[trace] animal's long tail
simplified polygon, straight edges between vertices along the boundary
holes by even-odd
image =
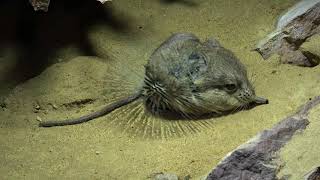
[[[88,115],[83,116],[78,118],[73,119],[69,119],[60,121],[49,121],[41,122],[39,123],[39,127],[49,127],[58,126],[73,125],[82,123],[87,122],[93,119],[100,117],[109,113],[118,108],[128,104],[136,100],[142,96],[141,92],[137,92],[137,93],[125,98],[106,106],[100,110]]]

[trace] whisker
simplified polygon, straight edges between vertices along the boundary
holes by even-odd
[[[178,110],[178,111],[182,117],[188,120],[191,120],[191,117],[186,113],[182,110]],[[183,103],[180,103],[182,102],[178,99],[175,99],[176,103],[180,104],[183,108],[184,107]]]
[[[254,73],[250,73],[251,75],[250,74],[249,80],[253,86],[254,87],[255,87],[256,79],[256,77]]]
[[[200,106],[202,107],[198,107],[198,109],[204,109],[209,112],[217,113],[218,114],[222,114],[223,110],[221,109],[217,109],[217,108],[216,106],[214,110],[211,106],[210,108],[207,106]],[[201,97],[197,98],[199,99],[205,103],[209,101],[201,98]]]
[[[188,108],[190,110],[190,107],[191,109],[193,105],[188,101],[183,99],[184,98],[178,97],[176,98],[176,102],[180,104],[181,105],[183,106],[181,107]],[[188,114],[182,111],[180,112],[182,112],[186,115],[189,120],[194,119],[192,116],[192,114]],[[192,113],[192,111],[190,111],[188,112]]]
[[[242,107],[241,111],[245,110],[247,106],[247,104],[244,104]]]
[[[201,112],[199,107],[192,103],[184,96],[180,97],[178,97],[180,101],[182,101],[185,105],[186,106],[190,109],[193,111],[189,111],[194,115],[199,114]]]
[[[231,112],[234,113],[240,111],[241,111],[241,110],[243,107],[243,105],[238,105],[240,106],[236,106],[238,107],[236,108]]]

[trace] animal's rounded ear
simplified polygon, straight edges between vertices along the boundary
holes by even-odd
[[[207,39],[208,40],[204,42],[204,45],[211,48],[221,47],[221,45],[219,41],[212,37],[211,37]]]
[[[193,51],[189,56],[187,62],[192,66],[196,65],[199,66],[207,66],[207,61],[205,57],[201,52]]]
[[[193,51],[189,56],[187,61],[185,62],[189,64],[188,73],[189,77],[194,80],[202,76],[200,75],[207,71],[207,62],[205,56],[199,52]]]

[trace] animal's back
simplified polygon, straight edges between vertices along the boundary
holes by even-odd
[[[214,39],[210,39],[202,44],[198,38],[191,34],[174,34],[167,40],[161,44],[159,48],[155,50],[153,54],[152,54],[146,67],[153,72],[153,75],[165,82],[169,77],[193,81],[200,77],[203,77],[207,76],[213,78],[224,72],[228,71],[232,74],[239,73],[245,76],[247,72],[245,68],[232,52],[224,48]]]

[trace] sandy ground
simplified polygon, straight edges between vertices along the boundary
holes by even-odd
[[[174,173],[182,177],[189,175],[194,179],[203,176],[213,168],[226,154],[261,130],[268,128],[295,110],[301,105],[320,91],[319,83],[320,67],[306,68],[278,64],[278,56],[273,56],[269,61],[265,61],[255,52],[250,51],[257,41],[272,31],[278,15],[296,1],[290,0],[277,1],[233,0],[204,0],[194,1],[196,5],[181,3],[167,3],[155,0],[146,1],[136,0],[129,1],[116,0],[111,3],[116,17],[128,18],[129,29],[123,33],[116,33],[106,26],[102,25],[91,27],[88,37],[99,57],[77,57],[66,59],[49,67],[38,76],[20,84],[6,95],[4,101],[7,106],[0,111],[0,169],[1,179],[147,179],[152,173],[167,172]],[[137,102],[117,110],[110,114],[88,123],[74,126],[51,128],[39,128],[37,120],[62,119],[79,116],[93,111],[130,93],[139,86],[143,72],[143,66],[154,49],[171,34],[177,32],[191,32],[203,39],[214,36],[226,47],[232,50],[247,67],[251,78],[254,82],[257,94],[266,97],[270,100],[270,104],[224,117],[194,122],[186,121],[167,121],[151,117],[145,114],[141,102]]]

